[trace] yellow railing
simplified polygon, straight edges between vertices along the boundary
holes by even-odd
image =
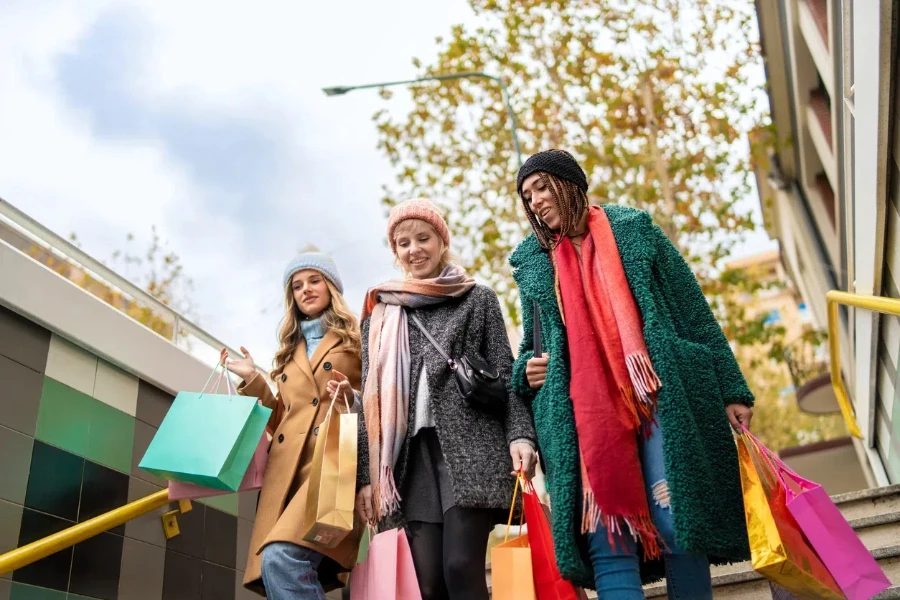
[[[863,437],[858,425],[841,375],[838,306],[843,305],[893,315],[900,315],[900,299],[864,295],[834,290],[827,293],[826,300],[828,315],[828,329],[829,339],[831,380],[839,407],[850,434],[858,438]]]
[[[42,539],[0,555],[0,575],[5,575],[73,545],[169,504],[168,491],[164,489],[126,505]]]

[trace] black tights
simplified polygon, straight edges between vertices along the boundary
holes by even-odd
[[[444,524],[413,521],[409,523],[411,552],[423,600],[489,600],[486,581],[485,563],[488,538],[493,525],[492,511],[483,509],[470,509],[454,507],[444,513]]]

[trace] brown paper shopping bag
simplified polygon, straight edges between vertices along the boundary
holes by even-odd
[[[339,545],[353,529],[355,492],[357,469],[357,415],[349,412],[349,405],[345,402],[347,413],[341,413],[334,409],[337,393],[332,399],[324,420],[319,427],[319,434],[315,446],[301,533],[304,540],[327,548],[333,548]]]

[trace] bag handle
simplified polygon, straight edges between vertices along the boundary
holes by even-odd
[[[510,529],[512,525],[517,496],[520,488],[520,482],[524,491],[526,483],[522,483],[524,479],[521,473],[518,473],[516,479],[516,483],[512,499],[506,531],[504,539],[504,543],[508,542],[509,538]],[[524,509],[520,515],[520,520],[519,527],[521,528],[524,523]]]
[[[338,394],[340,387],[339,389],[339,385],[335,390],[335,391],[332,395],[330,404],[328,410],[329,414],[331,412],[334,406],[337,399]],[[346,395],[344,395],[344,403],[347,409],[347,413],[350,414],[350,407],[348,401],[347,403]]]
[[[238,395],[233,383],[227,373],[227,367],[223,367],[222,371],[219,371],[219,364],[217,364],[212,371],[208,379],[200,391],[200,397],[207,393],[214,394],[217,394],[223,378],[224,377],[226,384],[226,392],[230,395]],[[207,389],[214,377],[218,372],[218,376],[213,384],[213,387],[207,392]]]
[[[797,494],[789,487],[784,479],[785,474],[789,476],[801,489],[813,489],[812,483],[798,474],[773,452],[754,436],[745,425],[741,425],[742,434],[757,450],[763,457],[766,462],[776,475],[784,487],[787,494],[793,497]]]
[[[428,330],[424,326],[415,314],[410,313],[406,311],[407,316],[410,318],[417,327],[425,336],[430,343],[448,364],[452,371],[458,370],[456,361],[449,356],[440,346]]]

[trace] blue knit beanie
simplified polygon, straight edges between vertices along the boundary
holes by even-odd
[[[284,272],[283,284],[286,289],[295,273],[305,269],[313,269],[318,271],[330,281],[342,295],[344,291],[342,283],[336,264],[330,256],[318,251],[310,251],[302,253],[290,262],[287,266]]]

